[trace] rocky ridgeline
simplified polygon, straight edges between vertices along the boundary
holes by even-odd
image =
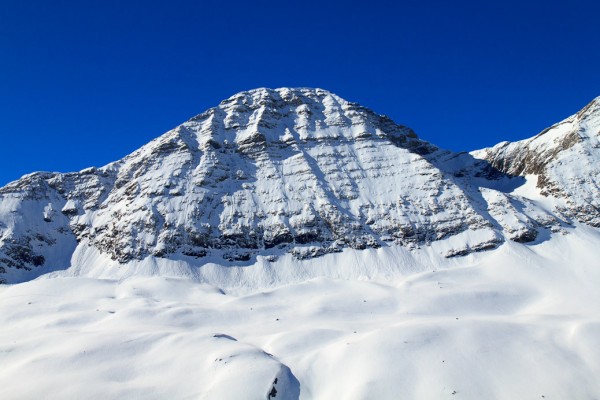
[[[513,143],[504,142],[490,148],[472,153],[477,157],[487,160],[495,168],[510,175],[537,175],[537,185],[542,195],[554,197],[564,200],[556,205],[554,212],[566,218],[572,218],[595,227],[600,227],[600,96],[590,103],[579,112],[563,121],[548,128],[533,138]]]
[[[27,279],[49,270],[69,267],[71,257],[77,246],[91,246],[123,264],[148,257],[183,259],[200,266],[209,259],[224,263],[252,261],[259,254],[271,260],[288,251],[301,260],[348,248],[360,249],[396,245],[414,248],[462,234],[466,238],[445,252],[448,257],[496,247],[506,239],[527,242],[535,239],[540,229],[556,229],[573,215],[590,224],[598,224],[598,204],[590,201],[588,214],[573,194],[577,183],[553,163],[529,165],[528,160],[547,160],[532,143],[556,129],[515,144],[503,144],[476,154],[482,161],[468,154],[444,151],[418,138],[412,130],[355,103],[348,102],[322,89],[261,89],[240,93],[173,129],[123,159],[102,168],[92,168],[76,173],[33,173],[0,189],[0,278],[9,281]],[[563,197],[571,214],[547,212],[529,200],[505,192],[523,181],[508,175],[538,173],[544,194]],[[588,150],[591,140],[574,139],[575,125],[580,139],[582,126],[596,127],[597,106],[574,116],[552,160],[564,162],[561,149]],[[595,184],[588,194],[597,200],[597,174],[579,177]]]

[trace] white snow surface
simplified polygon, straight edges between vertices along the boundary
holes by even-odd
[[[457,260],[438,258],[434,270],[419,272],[421,261],[431,257],[424,248],[411,253],[416,272],[404,277],[371,277],[367,279],[316,278],[264,290],[223,291],[218,287],[188,279],[160,276],[132,276],[120,280],[49,275],[25,283],[0,286],[0,385],[3,399],[247,399],[267,399],[275,387],[277,399],[544,399],[591,399],[600,398],[600,278],[600,232],[582,225],[538,243],[526,245],[509,241],[494,250],[472,254]],[[321,258],[321,267],[343,271],[358,268],[351,258],[364,256],[364,251],[350,250],[342,256]],[[365,271],[370,267],[368,258],[360,260]],[[408,262],[394,253],[398,265]]]
[[[417,138],[411,130],[322,89],[283,89],[242,92],[170,131],[125,158],[101,168],[91,168],[75,173],[33,173],[0,189],[0,284],[0,315],[0,399],[399,399],[600,399],[600,230],[600,98],[572,117],[525,141],[503,144],[469,154],[445,151]]]

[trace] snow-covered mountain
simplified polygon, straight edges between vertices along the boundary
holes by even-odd
[[[503,142],[493,147],[474,152],[474,156],[487,160],[496,168],[510,175],[531,175],[537,180],[536,185],[542,195],[558,199],[553,210],[557,214],[568,218],[572,218],[595,227],[600,227],[600,97],[598,97],[576,114],[546,129],[533,138],[513,143]]]
[[[0,281],[17,282],[69,267],[73,274],[111,275],[108,266],[120,276],[144,265],[146,270],[177,269],[183,274],[204,274],[201,267],[209,264],[216,276],[220,266],[245,266],[260,262],[265,272],[281,258],[303,260],[351,249],[403,248],[408,251],[425,246],[441,257],[455,257],[496,247],[505,241],[527,242],[548,237],[576,220],[598,227],[600,223],[598,177],[600,110],[598,99],[577,114],[526,141],[502,144],[470,154],[448,152],[418,138],[412,130],[322,89],[281,89],[257,89],[239,93],[157,138],[125,158],[101,168],[91,168],[75,173],[32,173],[0,189]],[[536,176],[539,190],[531,187]]]
[[[13,284],[0,285],[0,381],[2,398],[111,399],[315,399],[596,399],[600,398],[600,263],[597,256],[600,245],[598,180],[600,119],[599,98],[585,109],[531,139],[468,153],[456,153],[435,147],[385,117],[319,89],[261,89],[241,93],[173,129],[120,161],[75,173],[33,173],[0,189],[0,280]]]

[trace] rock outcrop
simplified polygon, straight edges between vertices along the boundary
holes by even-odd
[[[555,207],[556,213],[596,227],[600,226],[600,96],[590,103],[578,113],[546,129],[533,138],[513,143],[503,142],[491,148],[481,150],[473,153],[474,156],[487,160],[494,168],[511,175],[533,176],[537,177],[537,185],[542,195],[562,199]]]

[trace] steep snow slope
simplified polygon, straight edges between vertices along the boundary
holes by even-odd
[[[215,256],[223,262],[254,260],[257,254],[276,256],[288,250],[300,259],[338,251],[344,247],[375,248],[387,243],[415,246],[469,230],[480,232],[472,243],[465,243],[456,251],[460,253],[494,246],[502,240],[490,229],[490,225],[474,208],[462,189],[422,156],[437,151],[435,147],[418,139],[412,131],[366,109],[320,89],[259,89],[236,95],[158,138],[122,160],[103,168],[68,174],[39,173],[24,177],[0,190],[0,272],[6,281],[18,281],[52,269],[67,268],[77,240],[81,249],[104,254],[121,263],[153,257],[187,260],[190,265],[203,265],[205,257]]]
[[[28,175],[0,189],[0,282],[8,281],[12,282],[26,280],[57,268],[63,268],[70,265],[70,261],[80,239],[77,226],[72,223],[78,212],[76,207],[82,207],[86,210],[97,210],[99,206],[112,186],[115,178],[112,170],[108,167],[100,171],[92,169],[68,174],[37,173]]]
[[[91,243],[122,263],[152,255],[160,257],[175,253],[201,257],[211,249],[229,260],[248,260],[259,250],[291,245],[299,258],[331,252],[347,246],[355,248],[378,247],[382,241],[395,241],[403,244],[436,239],[468,229],[485,229],[487,223],[471,207],[460,189],[444,178],[421,154],[433,151],[434,147],[418,140],[412,131],[323,90],[261,90],[238,94],[218,106],[194,118],[124,159],[113,190],[105,202],[106,207],[96,214],[84,233]]]
[[[141,272],[193,276],[223,286],[240,284],[226,281],[242,267],[257,264],[264,267],[252,269],[256,282],[285,282],[285,277],[308,276],[291,271],[273,271],[290,262],[277,263],[280,256],[303,260],[349,249],[414,249],[440,242],[429,249],[445,257],[463,256],[473,252],[494,248],[505,240],[525,242],[547,237],[570,223],[570,214],[512,192],[525,181],[521,178],[512,178],[492,166],[497,165],[510,173],[521,172],[462,153],[458,154],[442,150],[418,138],[411,130],[365,108],[321,89],[257,89],[237,94],[161,136],[125,158],[107,166],[69,174],[33,173],[0,189],[0,281],[19,282],[53,270],[71,268],[71,273],[119,277]],[[580,220],[594,224],[598,215],[592,190],[584,197],[592,206],[579,210]],[[579,202],[572,179],[555,185],[563,190],[566,205]],[[376,261],[374,269],[390,270],[389,263]],[[589,175],[590,187],[597,191],[597,175]],[[580,151],[590,151],[590,140],[581,142]],[[581,115],[596,115],[593,107]],[[403,266],[395,265],[398,274],[404,274]]]
[[[596,227],[600,227],[600,96],[576,114],[548,128],[533,138],[513,143],[503,142],[491,148],[473,152],[473,156],[489,161],[495,168],[512,175],[529,175],[536,180],[536,185],[542,195],[556,199],[553,212],[566,218],[572,218]]]

